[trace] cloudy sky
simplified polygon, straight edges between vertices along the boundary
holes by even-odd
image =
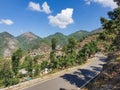
[[[41,37],[45,37],[51,34],[53,34],[57,32],[60,32],[66,35],[67,35],[76,31],[81,30],[85,30],[90,31],[95,29],[101,27],[100,18],[100,17],[104,17],[108,18],[107,16],[107,12],[117,7],[116,3],[113,2],[113,0],[0,0],[0,32],[2,32],[6,31],[16,36],[20,35],[21,33],[28,32],[32,32]]]

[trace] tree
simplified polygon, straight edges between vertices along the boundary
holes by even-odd
[[[41,69],[44,70],[46,68],[48,68],[48,62],[46,61],[42,61],[41,65]]]
[[[18,72],[19,62],[22,57],[23,53],[24,52],[20,49],[18,49],[14,54],[13,52],[12,59],[12,69],[15,74],[15,76]]]
[[[77,62],[80,64],[84,62],[86,59],[87,61],[87,58],[96,53],[97,50],[98,52],[97,42],[96,41],[92,41],[84,45],[84,47],[80,50],[79,51],[77,57]]]
[[[76,39],[74,37],[70,37],[68,40],[68,46],[67,44],[68,53],[71,53],[75,50],[77,43]]]
[[[4,61],[4,62],[1,69],[0,74],[0,79],[4,81],[2,82],[5,86],[6,87],[11,85],[15,85],[15,84],[19,83],[19,79],[15,77],[13,72],[12,71],[11,67],[10,66],[10,62],[8,61]]]
[[[33,65],[33,59],[29,56],[28,55],[25,59],[26,63],[25,68],[28,72],[30,77],[32,77]]]
[[[54,62],[54,64],[53,68],[58,68],[56,69],[60,68],[60,62],[59,58],[56,58]]]
[[[59,62],[58,64],[60,64],[56,66],[60,66],[57,68],[64,68],[65,67],[65,63],[64,56],[60,56],[57,58]]]
[[[34,60],[33,60],[36,65],[41,56],[40,55],[36,55],[34,58]]]
[[[54,52],[53,50],[50,54],[50,66],[51,68],[55,68],[56,58],[55,50]]]
[[[35,76],[39,75],[40,71],[39,65],[36,65],[34,75]]]
[[[105,42],[113,43],[110,45],[106,47],[109,47],[108,50],[116,50],[120,48],[119,45],[120,47],[119,41],[120,43],[120,7],[117,7],[119,8],[115,8],[113,11],[109,11],[108,14],[108,15],[110,19],[109,20],[101,18],[101,20],[103,27],[104,31],[101,33],[99,37],[100,39],[101,41],[101,39],[107,41]],[[115,1],[119,4],[117,5],[120,5],[120,0],[113,0]]]
[[[55,50],[56,49],[57,39],[56,38],[52,38],[51,42],[52,44],[52,50]]]
[[[6,77],[8,75],[6,72],[10,73],[8,71],[12,72],[11,68],[10,68],[10,62],[6,60],[3,63],[2,67],[1,67],[1,73],[0,73],[0,77],[2,80],[3,78],[8,78]],[[12,78],[13,72],[12,75],[10,74],[9,75],[11,75]]]
[[[66,55],[64,59],[65,61],[65,67],[71,66],[72,65],[70,60],[70,56],[68,55]]]
[[[76,56],[76,46],[77,42],[75,38],[71,37],[68,39],[68,43],[67,46],[63,46],[62,51],[63,51],[63,55],[56,58],[55,55],[55,53],[53,52],[51,53],[52,59],[51,60],[53,61],[51,61],[54,68],[62,68],[70,66],[75,64]]]

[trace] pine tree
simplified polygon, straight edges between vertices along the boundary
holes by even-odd
[[[56,38],[52,38],[51,42],[52,44],[52,50],[55,50],[56,49],[57,39]]]

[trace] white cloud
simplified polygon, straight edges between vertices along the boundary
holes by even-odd
[[[67,27],[67,25],[72,24],[74,21],[72,17],[73,13],[73,9],[71,8],[67,8],[63,10],[62,9],[61,13],[59,13],[55,16],[50,15],[48,18],[49,19],[49,23],[53,26],[58,26],[59,28],[63,28],[62,29]]]
[[[113,9],[117,7],[116,1],[115,3],[113,0],[85,0],[86,4],[91,4],[91,2],[98,3],[102,5],[104,7],[108,7],[112,9]]]
[[[47,2],[45,2],[42,4],[42,8],[45,13],[50,14],[51,12],[49,5],[48,6]]]
[[[44,2],[42,5],[42,8],[39,3],[31,2],[29,2],[28,9],[32,10],[32,11],[45,12],[47,14],[48,14],[52,13],[50,9],[50,6],[46,3],[48,2]]]
[[[31,1],[30,3],[29,1],[28,9],[35,11],[41,11],[40,4],[39,3],[35,3]]]
[[[11,25],[15,23],[11,20],[9,19],[8,19],[1,19],[0,21],[0,25],[1,24]]]

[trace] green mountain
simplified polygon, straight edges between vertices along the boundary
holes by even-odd
[[[100,33],[104,30],[101,28],[97,28],[99,29],[92,30],[90,33],[90,35]]]
[[[8,57],[11,56],[12,53],[17,49],[18,49],[18,47],[19,41],[13,36],[7,32],[4,32],[0,33],[0,56]]]
[[[21,48],[25,50],[32,48],[32,47],[38,43],[39,43],[42,38],[41,38],[37,36],[31,32],[27,32],[23,34],[17,37],[16,37],[19,42],[20,49]]]
[[[68,43],[68,39],[69,37],[73,37],[77,39],[78,41],[91,34],[94,34],[102,31],[102,29],[97,29],[91,32],[89,32],[81,30],[71,34],[67,36],[63,34],[58,32],[45,38],[40,38],[40,37],[36,35],[31,32],[27,32],[17,37],[15,37],[7,32],[0,33],[0,56],[4,56],[7,57],[11,55],[17,48],[21,48],[26,51],[27,50],[29,50],[27,49],[32,50],[41,48],[42,49],[44,47],[50,48],[51,46],[51,40],[53,37],[57,39],[58,41],[58,45],[61,45],[62,46],[67,44]]]
[[[49,43],[50,46],[51,44],[51,40],[52,38],[56,38],[58,41],[59,46],[60,45],[64,45],[67,44],[68,40],[67,42],[68,39],[66,38],[68,37],[63,34],[58,32],[45,38],[43,39]]]
[[[68,38],[71,37],[73,37],[77,39],[78,40],[82,39],[87,36],[88,36],[89,32],[83,30],[79,30],[81,31],[78,31],[69,35]]]
[[[88,35],[89,33],[89,32],[81,30],[79,31],[78,31],[67,36],[63,34],[58,32],[45,38],[44,37],[44,41],[48,42],[51,46],[51,40],[53,37],[57,39],[58,40],[58,44],[61,45],[66,45],[68,42],[68,38],[73,37],[78,40],[79,40]]]

